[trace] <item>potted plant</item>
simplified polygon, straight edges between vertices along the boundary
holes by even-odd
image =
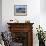
[[[42,27],[41,28],[39,24],[39,28],[35,28],[37,29],[37,33],[36,36],[38,36],[39,44],[39,46],[45,46],[45,37]]]

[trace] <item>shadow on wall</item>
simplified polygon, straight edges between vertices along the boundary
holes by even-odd
[[[40,0],[40,9],[41,13],[42,13],[46,14],[46,0]]]
[[[0,31],[2,31],[2,0],[0,0]]]

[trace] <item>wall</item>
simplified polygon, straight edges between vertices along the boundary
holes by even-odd
[[[40,23],[43,28],[44,31],[46,31],[46,20],[45,22],[46,18],[46,0],[40,0]]]
[[[33,1],[35,0],[22,0],[24,1],[18,0],[20,1],[16,0],[18,1],[14,0],[3,0],[2,3],[2,18],[3,26],[5,26],[8,20],[12,19],[16,19],[19,20],[19,22],[24,22],[24,21],[29,19],[31,22],[37,23],[38,22],[39,24],[39,20],[40,10],[40,0],[39,1],[37,0]],[[27,4],[27,16],[14,16],[14,5],[17,4]],[[18,18],[19,18],[20,19],[18,19]],[[22,18],[23,18],[23,19],[22,20]],[[21,20],[22,21],[20,21],[20,20]],[[37,22],[37,20],[38,20],[38,21]]]
[[[31,23],[34,23],[33,28],[33,44],[34,46],[38,46],[38,40],[36,36],[36,27],[38,27],[39,23],[43,28],[45,30],[46,30],[45,26],[46,28],[46,20],[45,22],[46,18],[46,14],[43,14],[46,12],[41,12],[45,10],[41,8],[45,8],[44,3],[45,0],[44,1],[42,0],[2,0],[2,19],[3,31],[7,31],[8,29],[7,22],[11,19],[16,19],[20,21],[18,22],[25,22],[25,20],[30,20]],[[17,4],[27,4],[27,16],[14,16],[14,5],[16,5]]]
[[[0,0],[0,31],[2,31],[2,0]]]
[[[46,0],[40,0],[40,6],[41,12],[45,14],[46,12]]]

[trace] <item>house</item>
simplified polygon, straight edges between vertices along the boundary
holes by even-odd
[[[39,42],[36,35],[37,32],[36,29],[38,26],[39,25],[41,25],[42,26],[44,31],[46,31],[46,20],[45,22],[46,18],[46,1],[44,0],[0,0],[0,33],[1,31],[5,32],[3,31],[8,31],[8,27],[7,22],[12,19],[14,20],[15,19],[19,21],[21,23],[22,21],[22,23],[26,21],[26,20],[30,20],[31,23],[35,23],[33,25],[33,46],[39,46]],[[27,16],[18,16],[14,15],[14,5],[27,5]],[[1,9],[2,9],[2,10],[1,11]],[[1,27],[1,25],[2,25],[2,26]]]

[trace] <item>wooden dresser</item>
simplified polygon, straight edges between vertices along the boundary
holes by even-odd
[[[34,24],[32,23],[6,23],[10,26],[8,27],[10,32],[12,33],[12,37],[13,41],[20,43],[24,43],[23,44],[22,46],[33,46],[33,30],[31,29],[33,29],[32,25]]]

